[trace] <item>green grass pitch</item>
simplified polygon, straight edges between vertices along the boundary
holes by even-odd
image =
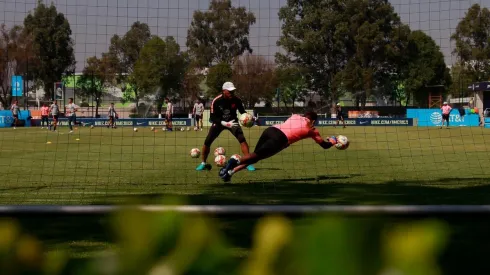
[[[224,184],[218,177],[218,168],[213,165],[212,171],[198,172],[194,170],[200,161],[189,156],[190,148],[201,148],[208,130],[164,132],[159,128],[153,133],[149,127],[138,128],[138,133],[128,126],[116,129],[80,127],[71,135],[66,127],[60,127],[58,134],[37,128],[0,129],[0,168],[3,174],[0,189],[0,204],[118,204],[130,200],[142,203],[155,203],[165,197],[174,196],[186,198],[188,203],[201,204],[473,204],[490,203],[490,198],[480,191],[490,182],[490,147],[489,130],[480,128],[453,128],[449,129],[406,127],[349,127],[345,129],[329,127],[318,128],[323,136],[343,134],[351,140],[350,148],[344,151],[334,149],[324,150],[311,140],[300,141],[274,157],[258,163],[255,172],[244,171],[235,175],[230,184]],[[227,156],[240,152],[238,143],[228,132],[224,132],[211,148],[225,147]],[[253,127],[244,131],[252,151],[264,127]],[[208,162],[213,163],[212,153]]]

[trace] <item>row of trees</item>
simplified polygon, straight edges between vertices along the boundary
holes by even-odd
[[[208,11],[196,11],[187,33],[187,51],[183,51],[173,37],[161,38],[152,34],[147,24],[135,22],[124,36],[114,35],[107,52],[87,59],[81,79],[76,82],[79,91],[100,101],[108,87],[119,85],[124,91],[124,100],[137,103],[144,98],[151,98],[161,106],[165,96],[192,101],[203,93],[201,84],[205,79],[208,89],[205,96],[211,97],[219,93],[223,82],[233,80],[238,87],[240,95],[249,107],[262,100],[269,102],[280,100],[286,104],[305,97],[309,94],[317,94],[330,105],[349,91],[359,106],[364,106],[371,95],[403,102],[415,101],[423,105],[427,98],[427,86],[441,85],[455,92],[461,90],[461,75],[465,81],[488,80],[490,70],[490,11],[477,5],[472,6],[459,24],[452,38],[456,45],[455,54],[459,61],[451,75],[444,61],[444,56],[432,38],[421,31],[413,31],[403,23],[387,0],[288,0],[286,5],[280,9],[279,17],[282,22],[282,34],[277,43],[285,53],[277,53],[274,61],[254,55],[248,39],[250,27],[255,23],[255,16],[243,7],[233,7],[230,0],[212,0]],[[35,10],[25,18],[23,26],[15,26],[8,30],[3,24],[0,30],[0,99],[4,106],[8,104],[10,92],[10,75],[21,74],[35,86],[43,86],[48,99],[53,96],[53,83],[76,71],[70,25],[62,13],[57,13],[55,5],[46,6],[40,0]],[[210,69],[206,77],[200,73],[205,67]]]

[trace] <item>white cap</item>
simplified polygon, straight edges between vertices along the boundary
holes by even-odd
[[[236,89],[233,83],[231,82],[225,82],[222,87],[222,90],[225,90],[232,91]]]
[[[447,105],[448,103],[447,102],[443,102],[443,105]]]
[[[340,106],[340,103],[335,104],[338,106]]]

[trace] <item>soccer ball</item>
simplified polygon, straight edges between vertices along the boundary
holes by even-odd
[[[239,161],[241,158],[241,156],[237,154],[235,154],[230,157]]]
[[[138,129],[136,127],[132,130],[135,132],[138,132]]]
[[[91,125],[90,128],[93,129],[94,127],[94,125]]]
[[[153,131],[155,130],[155,127],[152,127],[150,128],[152,132]]]
[[[214,162],[215,160],[215,164],[219,167],[224,167],[226,163],[226,157],[223,155],[218,155],[217,157],[216,155]]]
[[[215,149],[214,152],[214,156],[225,155],[225,149],[223,147],[219,147]]]
[[[166,131],[166,128],[164,127],[163,126],[162,131]]]
[[[347,137],[342,135],[336,136],[337,142],[335,146],[335,147],[340,150],[344,150],[348,148],[350,143]]]
[[[239,118],[239,121],[241,125],[248,128],[252,127],[254,123],[253,118],[253,116],[247,113],[243,113],[245,114],[241,114]]]
[[[199,157],[201,152],[200,151],[198,148],[193,148],[192,150],[191,148],[190,154],[192,158],[197,158]]]

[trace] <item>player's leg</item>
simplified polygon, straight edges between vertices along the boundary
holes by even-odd
[[[447,122],[446,126],[447,125],[446,127],[449,127],[449,121],[450,115],[448,115],[450,114],[446,115],[446,124]]]
[[[200,127],[199,127],[202,132],[203,128],[203,115],[200,115],[199,119]]]
[[[74,132],[73,131],[73,125],[72,127],[73,120],[73,116],[69,116],[68,118],[68,122],[70,133]]]
[[[343,124],[343,128],[346,128],[345,121],[343,115],[341,116],[341,120]]]
[[[270,158],[280,152],[284,149],[288,147],[288,139],[278,128],[270,127],[264,131],[259,139],[255,148],[254,152],[242,157],[240,160],[230,159],[227,164],[224,168],[220,170],[220,177],[225,181],[229,181],[232,175],[264,159]]]
[[[58,117],[57,115],[55,116],[53,116],[53,131],[56,131],[57,127]]]
[[[173,131],[172,119],[172,115],[168,115],[168,125],[169,125],[168,127],[170,131]]]
[[[241,150],[244,156],[246,156],[250,154],[249,150],[249,146],[244,135],[242,128],[238,126],[239,127],[234,127],[228,130],[230,130],[230,131],[240,143]],[[246,168],[250,171],[254,171],[256,170],[254,166],[252,165],[250,165]]]
[[[210,170],[211,169],[211,165],[207,164],[207,159],[209,155],[211,146],[215,139],[220,135],[223,130],[223,126],[214,124],[211,126],[201,151],[202,161],[196,169],[198,171],[206,170]]]
[[[18,123],[18,115],[13,115],[14,121],[13,125],[15,126],[13,127],[15,130],[18,124],[17,121]]]

